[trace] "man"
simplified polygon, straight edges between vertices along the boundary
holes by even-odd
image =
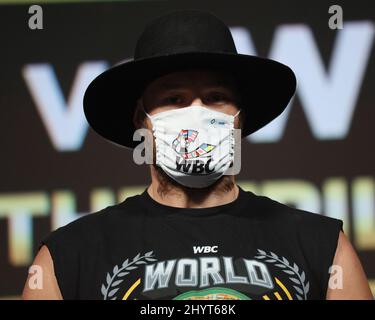
[[[139,142],[133,140],[134,131],[142,127],[153,131],[153,162],[150,166],[151,183],[143,193],[80,219],[51,233],[45,240],[33,263],[43,267],[43,290],[31,290],[26,282],[23,299],[252,299],[275,300],[336,299],[373,299],[367,281],[356,253],[342,231],[342,221],[289,207],[271,199],[245,191],[236,184],[233,170],[236,166],[235,148],[240,142],[235,137],[235,130],[240,129],[243,137],[259,129],[277,117],[286,107],[295,90],[295,76],[288,67],[271,60],[237,54],[229,29],[216,17],[206,12],[187,10],[173,12],[158,18],[148,25],[138,41],[134,60],[117,66],[103,73],[92,82],[86,92],[84,102],[85,114],[93,129],[108,140],[129,148],[135,148]],[[328,284],[331,270],[335,270],[336,287]]]

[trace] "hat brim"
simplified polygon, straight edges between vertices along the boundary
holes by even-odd
[[[263,127],[281,114],[287,106],[296,89],[296,79],[292,70],[287,66],[273,60],[249,55],[229,53],[193,52],[189,53],[179,53],[128,61],[112,67],[95,78],[86,89],[83,100],[84,112],[90,126],[101,136],[112,142],[128,148],[133,148],[141,142],[132,140],[135,129],[133,122],[133,113],[136,106],[136,102],[149,82],[159,76],[179,69],[192,68],[211,68],[231,71],[237,79],[242,100],[241,108],[245,111],[246,116],[244,128],[242,128],[242,137],[247,136]]]

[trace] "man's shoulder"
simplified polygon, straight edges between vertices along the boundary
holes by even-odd
[[[320,212],[312,210],[303,209],[290,205],[292,204],[283,203],[279,201],[264,195],[259,195],[252,192],[254,206],[261,212],[261,215],[265,214],[265,218],[273,218],[287,222],[291,222],[296,223],[299,225],[305,225],[311,228],[318,227],[323,224],[330,225],[342,225],[342,220],[332,217],[325,215],[324,212]]]
[[[132,196],[119,203],[107,206],[101,209],[84,215],[52,231],[46,239],[53,239],[67,241],[88,241],[92,242],[101,235],[112,229],[112,227],[118,225],[120,221],[124,221],[124,219],[130,219],[135,213],[134,209],[137,205],[137,196]]]

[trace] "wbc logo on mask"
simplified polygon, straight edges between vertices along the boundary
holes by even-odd
[[[189,129],[182,129],[172,143],[172,147],[177,154],[176,161],[176,169],[180,171],[192,173],[192,174],[209,173],[214,170],[210,168],[211,158],[206,162],[200,161],[199,158],[204,157],[209,157],[208,153],[209,154],[216,146],[208,143],[202,143],[197,147],[193,150],[189,150],[196,139],[199,133],[198,131]]]

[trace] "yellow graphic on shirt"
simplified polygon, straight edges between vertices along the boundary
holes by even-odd
[[[285,293],[287,300],[293,300],[293,299],[289,291],[288,290],[280,280],[276,277],[274,278],[276,282],[281,289],[283,293]],[[272,293],[276,299],[277,300],[284,300],[278,291],[276,291]],[[269,295],[263,295],[263,300],[274,300],[272,295],[270,299]]]
[[[123,298],[121,299],[123,300],[127,300],[127,299],[130,295],[137,287],[141,282],[141,278],[137,279],[134,283],[126,292]]]

